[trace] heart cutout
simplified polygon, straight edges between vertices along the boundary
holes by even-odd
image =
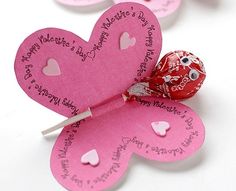
[[[55,59],[51,58],[49,60],[48,58],[47,64],[43,69],[43,73],[47,76],[57,76],[61,75],[61,73],[59,65]]]
[[[135,45],[136,41],[135,37],[131,38],[130,37],[129,33],[127,32],[125,32],[121,35],[120,40],[120,48],[121,50],[128,49],[128,48],[133,46]]]
[[[97,166],[99,163],[99,157],[97,152],[94,148],[93,150],[91,150],[84,154],[81,158],[81,163],[85,164],[89,164],[93,166]]]
[[[164,121],[160,121],[156,122],[152,122],[151,124],[152,128],[157,135],[162,137],[166,136],[167,131],[170,129],[170,124],[168,122]]]

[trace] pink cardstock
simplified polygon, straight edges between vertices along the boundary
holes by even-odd
[[[128,2],[132,2],[139,3],[144,5],[153,11],[155,15],[159,18],[163,18],[168,16],[175,12],[180,6],[182,1],[183,0],[112,0],[116,3]]]
[[[89,41],[87,42],[70,32],[59,29],[51,28],[43,29],[36,32],[31,35],[23,42],[18,51],[15,62],[15,69],[18,82],[23,89],[31,98],[45,106],[65,116],[70,117],[98,104],[117,95],[120,95],[134,83],[144,77],[149,75],[157,62],[162,46],[162,40],[160,27],[156,18],[149,10],[142,5],[131,3],[124,3],[113,7],[104,13],[98,21],[95,26]],[[60,75],[49,76],[44,74],[44,70],[50,59],[56,60],[60,70]],[[127,32],[131,38],[136,38],[135,46],[131,46],[126,49],[120,49],[120,43],[122,34]]]
[[[132,155],[136,154],[147,159],[165,162],[171,162],[184,159],[190,156],[198,150],[204,141],[204,127],[199,117],[189,108],[179,103],[165,99],[151,98],[140,99],[136,102],[127,103],[122,107],[98,117],[89,119],[79,125],[75,124],[64,128],[55,145],[51,157],[51,167],[54,177],[67,189],[73,191],[81,190],[82,191],[96,191],[104,190],[114,185],[120,179],[127,169]],[[89,165],[84,165],[81,161],[81,157],[89,151],[95,149],[99,157],[99,163],[97,166]],[[156,135],[152,127],[152,122],[164,121],[170,123],[170,128],[164,137]]]
[[[204,127],[199,117],[189,108],[177,102],[158,98],[143,98],[136,101],[124,103],[121,96],[130,86],[146,76],[150,75],[159,57],[162,45],[162,40],[160,27],[155,15],[149,9],[142,5],[134,3],[122,3],[114,6],[105,12],[96,24],[88,43],[73,33],[64,30],[53,28],[42,29],[34,33],[24,40],[17,53],[15,61],[15,71],[18,82],[27,95],[39,103],[52,110],[67,117],[73,116],[90,108],[92,109],[93,117],[65,127],[55,143],[51,156],[51,169],[55,178],[62,186],[71,191],[94,191],[107,189],[117,182],[125,172],[132,154],[136,154],[148,159],[166,162],[170,162],[185,159],[197,151],[204,142]]]
[[[180,6],[182,2],[182,0],[113,0],[115,4],[120,3],[131,2],[143,4],[144,5],[153,11],[155,15],[159,18],[163,18],[168,16],[175,12]],[[75,6],[87,6],[97,4],[102,2],[106,0],[56,0],[59,2],[66,5]]]
[[[59,2],[66,5],[75,6],[87,6],[96,4],[106,1],[104,0],[56,0]]]

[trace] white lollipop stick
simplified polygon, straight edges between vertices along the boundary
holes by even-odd
[[[50,128],[43,131],[42,132],[42,133],[44,136],[57,130],[64,127],[74,123],[78,121],[80,121],[89,117],[96,116],[98,116],[109,111],[110,108],[116,108],[121,106],[126,102],[127,98],[126,96],[122,94],[120,97],[120,95],[116,96],[113,97],[113,101],[107,101],[103,104],[97,105],[97,107],[93,107],[92,109],[93,111],[93,115],[90,108],[86,111],[77,115],[67,119],[56,125]],[[106,107],[107,105],[108,104],[111,106]],[[114,103],[115,103],[115,105],[111,105]],[[102,109],[102,110],[99,109],[103,108]],[[117,102],[118,100],[118,104]],[[104,107],[105,105],[105,109]],[[121,98],[123,99],[120,99]]]
[[[78,121],[80,121],[86,118],[91,117],[92,117],[92,114],[89,108],[88,110],[75,116],[63,121],[60,123],[50,128],[43,131],[42,132],[42,133],[44,136],[48,134],[61,128],[74,123]]]

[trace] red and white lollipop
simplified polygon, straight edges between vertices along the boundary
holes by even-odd
[[[191,53],[184,51],[175,51],[167,54],[163,57],[153,71],[150,77],[146,77],[139,82],[130,87],[124,95],[130,100],[140,96],[155,96],[172,99],[173,100],[181,100],[189,98],[193,96],[200,88],[206,76],[206,75],[203,63],[200,59]]]

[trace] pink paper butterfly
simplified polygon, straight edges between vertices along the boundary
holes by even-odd
[[[137,154],[147,159],[165,162],[170,162],[184,159],[197,151],[204,141],[204,127],[200,118],[189,108],[177,102],[159,98],[141,98],[136,101],[125,104],[120,95],[134,83],[146,76],[150,75],[158,59],[161,50],[162,42],[161,32],[156,16],[147,8],[137,3],[122,3],[114,6],[104,13],[95,25],[89,43],[72,33],[64,30],[53,28],[42,29],[29,36],[21,45],[17,53],[15,63],[15,70],[18,82],[27,95],[36,101],[62,115],[70,117],[86,110],[90,107],[94,114],[93,118],[65,127],[55,143],[51,157],[51,169],[54,176],[61,185],[70,191],[81,190],[104,190],[111,186],[119,180],[126,170],[132,154]]]
[[[115,4],[116,3],[133,2],[142,4],[146,6],[154,12],[158,18],[162,18],[170,15],[173,13],[180,7],[182,0],[128,0],[113,0]],[[56,0],[59,2],[66,5],[75,6],[86,6],[98,4],[103,2],[106,0]]]

